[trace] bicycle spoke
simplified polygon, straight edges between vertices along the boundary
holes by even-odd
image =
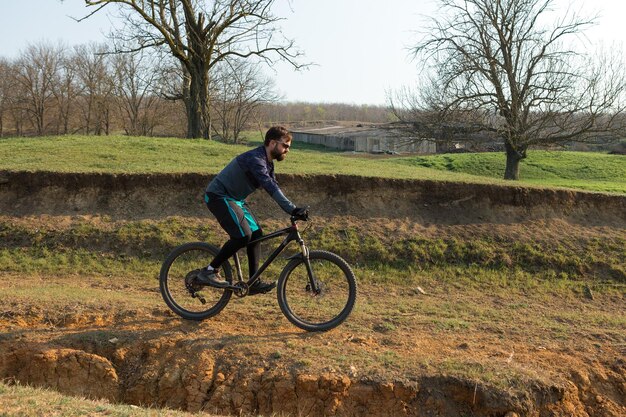
[[[230,291],[199,285],[195,282],[194,278],[199,269],[207,265],[214,256],[213,251],[203,244],[189,244],[179,248],[173,252],[163,266],[161,273],[161,291],[167,304],[178,314],[187,319],[203,319],[217,314],[226,304],[230,297]]]
[[[341,323],[349,313],[353,306],[356,293],[352,272],[344,261],[334,255],[323,251],[324,257],[319,253],[312,253],[310,262],[315,279],[315,285],[311,285],[305,263],[301,261],[291,266],[280,289],[279,302],[286,316],[295,324],[308,330],[327,330]]]

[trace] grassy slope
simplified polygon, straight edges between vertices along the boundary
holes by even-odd
[[[242,351],[272,369],[282,367],[319,375],[327,365],[347,375],[353,367],[363,376],[393,380],[406,375],[431,374],[467,378],[506,390],[528,386],[535,379],[553,381],[563,369],[546,371],[544,361],[553,360],[550,352],[558,352],[561,368],[568,368],[564,356],[589,355],[624,345],[623,232],[572,225],[562,234],[558,223],[547,230],[544,223],[518,226],[513,233],[521,236],[519,245],[508,246],[497,238],[504,229],[492,224],[465,231],[455,227],[418,229],[418,237],[408,228],[400,239],[413,254],[399,253],[385,245],[383,232],[324,221],[304,234],[311,247],[329,249],[349,258],[359,282],[358,306],[346,323],[333,332],[317,335],[299,334],[280,313],[274,296],[234,299],[223,313],[197,327],[167,317],[167,308],[158,294],[156,278],[162,258],[172,245],[207,235],[214,240],[219,227],[214,221],[170,218],[157,221],[118,221],[75,218],[0,218],[0,290],[5,300],[0,325],[9,326],[8,335],[19,334],[45,338],[77,348],[74,343],[97,344],[99,339],[117,337],[130,344],[136,338],[170,337],[180,330],[224,358]],[[37,390],[28,410],[57,410],[57,399]],[[284,258],[264,274],[265,278],[277,277]],[[63,327],[76,321],[75,314],[83,318],[86,327]],[[621,278],[614,280],[602,275],[608,267]],[[594,301],[585,296],[586,290],[594,291]],[[14,323],[34,321],[33,328]],[[407,264],[395,262],[393,256],[402,257]],[[533,243],[544,238],[543,246],[533,247]],[[6,401],[0,388],[0,407]],[[271,230],[281,222],[275,221],[267,226]],[[514,363],[505,361],[515,351]],[[589,272],[597,264],[600,270]],[[42,331],[33,330],[38,323]],[[118,317],[129,317],[128,323]]]
[[[518,270],[538,279],[580,279],[586,276],[593,276],[595,280],[608,280],[626,283],[626,266],[623,261],[626,235],[618,231],[588,229],[571,225],[568,231],[551,232],[544,229],[547,225],[528,222],[523,225],[453,228],[440,227],[438,232],[424,233],[424,229],[412,230],[398,230],[409,225],[379,222],[365,226],[354,220],[336,224],[330,219],[320,222],[314,222],[304,235],[312,248],[323,248],[339,254],[355,266],[376,270],[394,269],[392,273],[384,272],[377,280],[395,277],[399,271],[418,267],[422,270],[477,265],[506,274]],[[128,273],[148,279],[159,269],[164,254],[182,242],[203,239],[217,243],[225,236],[213,221],[172,217],[155,221],[113,221],[103,218],[96,222],[73,220],[70,226],[63,227],[47,219],[25,218],[21,220],[0,216],[0,270],[13,273],[56,275],[122,275]],[[76,296],[64,294],[62,287],[47,289],[55,293],[53,297],[66,300]],[[280,221],[263,221],[265,230],[275,230],[284,225]],[[517,234],[516,240],[508,239],[506,234]],[[272,242],[265,246],[265,251],[273,247]]]
[[[103,416],[126,417],[184,417],[199,416],[212,417],[208,414],[189,413],[171,410],[157,410],[128,405],[121,405],[111,404],[105,401],[94,401],[85,399],[69,397],[47,389],[8,385],[0,382],[0,417],[44,415],[48,417],[65,416]]]
[[[539,362],[531,364],[523,358],[526,340],[533,346],[549,345],[558,352],[576,341],[584,351],[602,343],[619,346],[624,339],[624,316],[617,308],[623,300],[623,233],[581,228],[559,239],[541,241],[542,229],[518,244],[507,245],[485,232],[469,238],[446,232],[431,236],[406,237],[400,241],[413,255],[399,254],[379,235],[333,224],[310,231],[306,240],[349,257],[359,252],[363,257],[350,259],[360,280],[361,290],[358,309],[338,332],[351,332],[379,349],[365,356],[357,343],[316,344],[304,338],[307,347],[329,359],[341,370],[354,364],[361,371],[383,375],[425,368],[433,372],[464,376],[508,388],[517,377],[525,384],[527,374],[544,374]],[[166,309],[155,290],[155,274],[168,247],[183,241],[208,236],[212,240],[216,232],[205,224],[190,224],[188,220],[170,219],[158,222],[109,222],[103,219],[97,225],[76,218],[65,228],[50,220],[2,218],[0,224],[0,268],[8,310],[27,317],[30,309],[64,313]],[[118,137],[100,138],[77,137],[0,140],[0,169],[95,172],[217,172],[226,161],[247,148],[204,141]],[[386,177],[498,182],[505,156],[494,154],[383,158],[374,159],[296,146],[289,158],[277,168],[281,172],[375,175]],[[522,175],[541,185],[583,186],[594,190],[626,192],[626,168],[619,157],[595,154],[533,152],[522,166]],[[73,399],[45,390],[23,389],[0,384],[0,416],[32,415],[43,409],[47,415],[190,415],[166,411],[146,410]],[[229,304],[230,314],[270,314],[280,331],[291,331],[271,298],[245,300],[256,304]],[[301,367],[314,368],[308,352],[298,340],[278,341],[266,348],[274,358],[291,358]],[[428,339],[451,339],[448,359],[422,351],[408,355],[402,349],[409,335],[418,335],[409,345]],[[484,345],[504,350],[503,360],[496,362],[491,351],[477,358]],[[592,304],[582,293],[590,286],[597,299]],[[471,348],[469,355],[454,347],[463,341]],[[428,291],[424,298],[413,290],[418,284]],[[505,361],[514,347],[516,353],[513,365]],[[229,314],[222,314],[214,322],[229,321]],[[258,339],[249,335],[250,344],[256,349]],[[260,321],[248,316],[252,327]],[[518,233],[529,233],[527,224]],[[388,284],[393,282],[390,298]]]
[[[524,183],[550,187],[555,186],[577,188],[600,191],[615,192],[626,192],[626,161],[624,156],[588,152],[550,151],[540,151],[536,150],[529,152],[529,157],[520,164],[520,175]],[[420,167],[426,167],[444,171],[462,173],[495,178],[500,178],[504,175],[505,157],[504,153],[484,153],[480,154],[456,154],[410,157],[398,159],[394,162]]]
[[[69,136],[70,137],[14,138],[0,140],[0,169],[33,171],[40,170],[86,172],[186,172],[217,173],[228,160],[250,147],[242,145],[227,145],[211,141],[162,138],[126,137],[122,136],[104,137]],[[339,174],[450,181],[511,184],[500,179],[503,173],[505,158],[501,153],[477,154],[459,154],[399,157],[373,157],[326,151],[301,144],[294,144],[294,150],[286,160],[279,165],[278,171],[305,174]],[[522,185],[569,187],[596,191],[626,193],[626,167],[622,156],[590,153],[533,151],[521,166]],[[260,138],[250,137],[254,141]]]

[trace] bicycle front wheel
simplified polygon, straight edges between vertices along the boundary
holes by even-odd
[[[183,318],[190,320],[202,320],[216,315],[226,306],[232,296],[232,291],[199,285],[194,282],[194,278],[200,268],[206,267],[218,252],[218,248],[203,242],[195,242],[182,245],[174,249],[165,260],[160,271],[160,290],[164,300],[171,310]],[[223,263],[221,272],[225,279],[232,283],[232,271],[228,263]]]
[[[326,251],[311,251],[309,255],[312,275],[311,278],[304,258],[300,257],[291,260],[284,268],[279,278],[277,291],[278,303],[283,313],[289,321],[298,327],[308,331],[327,331],[341,324],[350,314],[355,304],[357,293],[356,279],[352,270],[346,261],[337,255]]]

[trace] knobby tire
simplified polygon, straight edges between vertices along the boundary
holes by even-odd
[[[232,295],[232,291],[214,288],[208,286],[198,287],[198,297],[193,298],[185,286],[185,276],[193,270],[204,267],[213,259],[219,250],[217,247],[204,242],[195,242],[182,245],[176,248],[168,255],[161,268],[159,279],[160,283],[160,291],[165,302],[172,311],[185,319],[199,321],[215,316],[227,305]],[[228,282],[233,283],[232,270],[227,262],[221,266],[221,273]],[[204,304],[200,301],[200,297],[205,300]]]
[[[357,286],[355,276],[351,268],[347,262],[337,255],[326,251],[310,251],[309,258],[313,272],[323,291],[317,295],[310,287],[309,278],[304,258],[298,257],[291,260],[284,268],[279,278],[277,288],[277,296],[279,305],[283,313],[291,323],[300,328],[309,331],[328,331],[339,325],[349,316],[355,304],[357,295]]]

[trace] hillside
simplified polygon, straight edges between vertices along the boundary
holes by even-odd
[[[450,154],[440,155],[374,155],[362,153],[338,152],[320,146],[295,142],[288,158],[276,166],[277,173],[304,175],[354,176],[358,177],[439,181],[472,184],[549,188],[559,187],[600,192],[626,193],[626,167],[623,156],[586,152],[550,152],[538,150],[531,152],[521,165],[521,181],[512,183],[502,180],[505,163],[505,153]],[[248,132],[249,145],[224,144],[215,141],[116,136],[68,136],[33,138],[12,138],[0,139],[0,171],[45,171],[75,173],[143,174],[184,174],[197,173],[203,175],[215,174],[234,156],[260,144],[261,140],[258,133]]]
[[[161,300],[155,279],[162,259],[172,247],[189,240],[223,241],[224,236],[200,200],[207,174],[86,174],[6,171],[0,175],[0,290],[4,294],[0,319],[0,379],[53,388],[63,393],[130,404],[237,415],[455,416],[620,416],[625,414],[626,317],[624,311],[626,272],[626,196],[500,185],[382,179],[335,175],[279,175],[280,184],[295,201],[310,203],[314,215],[304,236],[311,247],[336,251],[351,262],[360,284],[357,308],[342,326],[326,334],[308,334],[295,329],[280,313],[273,294],[232,301],[218,317],[199,323],[184,322],[172,314]],[[262,192],[251,200],[266,232],[284,225],[285,219]],[[278,266],[266,274],[278,275]]]

